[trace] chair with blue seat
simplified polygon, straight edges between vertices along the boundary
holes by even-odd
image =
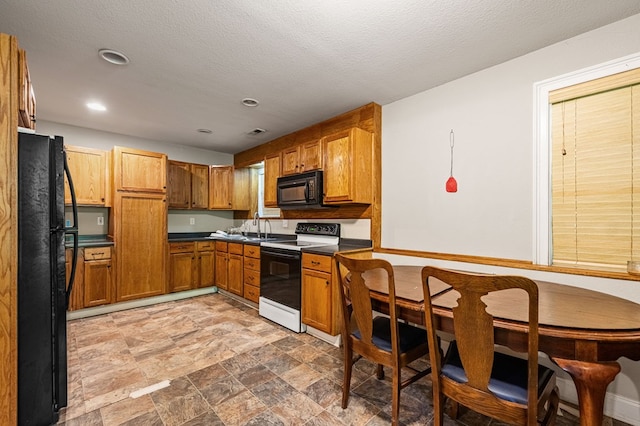
[[[430,373],[430,367],[420,371],[407,365],[420,358],[428,355],[427,331],[397,320],[394,275],[392,265],[383,259],[370,259],[352,258],[336,253],[335,260],[340,283],[342,317],[342,337],[344,353],[344,371],[342,408],[347,408],[350,390],[351,377],[353,364],[362,357],[366,358],[377,365],[377,379],[384,379],[384,365],[392,369],[392,424],[398,424],[401,389]],[[384,271],[383,275],[388,285],[389,309],[389,316],[374,315],[366,273],[377,269]],[[406,367],[411,372],[411,376],[402,381],[401,370]],[[354,359],[354,351],[357,355]]]
[[[437,279],[452,286],[452,291],[458,292],[457,306],[452,309],[455,340],[450,345],[444,358],[437,351],[430,354],[432,370],[434,417],[434,425],[442,425],[445,397],[452,401],[452,415],[456,416],[458,403],[472,410],[506,423],[519,425],[554,424],[559,403],[559,395],[554,371],[538,363],[538,289],[536,283],[527,278],[517,276],[472,274],[425,266],[422,271],[423,290],[425,295],[429,295],[429,279]],[[488,311],[483,298],[491,293],[518,288],[526,292],[528,302],[522,306],[523,312],[527,312],[528,321],[523,321],[523,329],[528,333],[516,350],[526,352],[526,359],[495,351],[493,317]],[[427,296],[425,300],[425,318],[430,342],[436,341],[435,320],[431,299]]]

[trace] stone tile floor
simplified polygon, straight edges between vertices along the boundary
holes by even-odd
[[[297,334],[260,317],[254,308],[222,294],[212,294],[199,297],[70,321],[68,325],[69,404],[61,413],[59,424],[71,426],[108,425],[354,425],[390,425],[391,391],[389,378],[380,381],[375,378],[375,366],[365,360],[358,361],[354,368],[349,406],[344,411],[341,407],[342,353],[340,349],[306,334]],[[400,422],[405,425],[424,425],[432,423],[431,380],[424,378],[401,391]],[[494,421],[462,408],[462,415],[455,421],[446,418],[447,425],[499,425]],[[578,425],[577,419],[564,411],[556,423],[561,426]],[[150,387],[149,392],[138,391]]]

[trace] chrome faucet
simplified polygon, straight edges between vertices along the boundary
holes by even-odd
[[[257,235],[259,239],[260,237],[260,218],[258,212],[256,211],[253,218],[253,225],[256,226],[257,224]]]
[[[264,239],[268,239],[267,225],[269,225],[269,231],[272,232],[271,227],[271,226],[270,222],[268,218],[264,218],[265,222],[264,229]]]

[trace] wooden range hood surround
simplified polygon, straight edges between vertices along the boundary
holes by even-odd
[[[246,167],[261,162],[268,155],[311,140],[317,140],[334,133],[356,127],[369,131],[374,134],[373,163],[373,203],[368,206],[341,206],[332,210],[282,211],[283,218],[300,219],[314,218],[325,219],[371,219],[371,237],[374,248],[380,248],[381,230],[381,138],[382,117],[381,106],[375,103],[370,103],[337,116],[239,153],[234,156],[234,164],[235,168]],[[236,212],[235,219],[247,219],[251,217],[246,212]]]

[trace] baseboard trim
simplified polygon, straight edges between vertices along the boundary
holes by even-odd
[[[90,317],[130,309],[161,303],[179,300],[218,292],[217,286],[179,292],[129,301],[116,303],[89,308],[81,309],[80,310],[67,312],[67,320],[71,320]]]
[[[607,392],[605,397],[604,412],[605,416],[628,423],[635,426],[640,426],[640,419],[638,415],[640,412],[640,402],[632,400],[628,398]],[[578,404],[577,392],[574,384],[572,380],[568,378],[557,377],[557,383],[562,400],[575,404]]]

